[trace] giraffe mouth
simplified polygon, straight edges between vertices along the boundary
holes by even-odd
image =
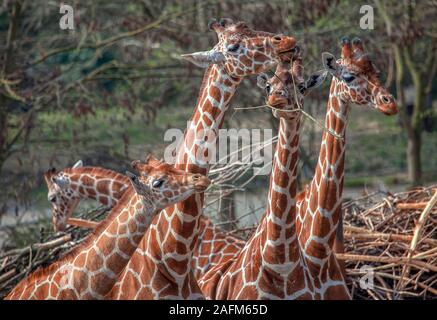
[[[381,104],[377,105],[377,109],[384,114],[389,116],[396,115],[398,112],[397,105],[394,103],[390,103],[386,104]]]
[[[290,49],[278,51],[278,54],[281,55],[287,53],[291,53],[295,50],[292,48],[290,48]]]
[[[293,108],[289,108],[288,101],[285,99],[280,99],[282,100],[277,100],[271,103],[268,103],[269,106],[275,109],[280,109],[285,111],[286,110],[290,110]]]
[[[277,54],[279,58],[280,61],[291,61],[294,54],[294,48],[289,48],[291,49],[282,50],[278,51]]]

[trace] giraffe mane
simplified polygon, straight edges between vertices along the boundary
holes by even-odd
[[[225,29],[228,30],[226,31],[232,32],[249,37],[263,36],[268,37],[274,36],[274,34],[269,32],[264,31],[260,31],[254,30],[247,25],[244,21],[239,21]]]
[[[118,172],[112,170],[99,167],[85,166],[86,167],[72,168],[66,168],[62,171],[67,174],[89,174],[95,176],[99,178],[106,178],[110,179],[113,178],[117,178],[117,180],[124,180],[126,184],[129,184],[129,179],[124,175]]]
[[[199,93],[197,99],[197,106],[201,102],[202,94],[204,90],[208,83],[208,80],[210,76],[213,65],[209,65],[205,72],[200,86]],[[193,112],[193,116],[194,114],[196,112]]]

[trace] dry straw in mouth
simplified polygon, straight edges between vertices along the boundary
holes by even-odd
[[[303,110],[303,109],[296,97],[297,97],[296,85],[294,80],[294,76],[292,76],[293,86],[294,93],[295,93],[294,97],[295,101],[298,106],[298,109],[288,110],[279,109],[274,107],[267,104],[251,107],[237,107],[233,109],[236,110],[248,110],[264,108],[266,107],[275,110],[282,112],[300,112],[311,121],[313,122],[322,129],[333,136],[337,139],[345,140],[344,139],[344,137],[336,133],[331,129],[328,128],[324,125],[319,122],[312,116]],[[280,78],[280,77],[276,75],[276,73],[273,75],[279,79],[279,81],[283,82]]]

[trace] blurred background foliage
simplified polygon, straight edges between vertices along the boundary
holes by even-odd
[[[49,208],[42,173],[52,166],[62,168],[82,159],[86,165],[97,165],[124,171],[131,159],[142,158],[145,152],[153,152],[161,157],[167,143],[162,139],[167,128],[184,128],[193,111],[204,70],[181,60],[179,54],[210,49],[216,42],[215,34],[207,29],[209,19],[225,17],[245,21],[255,29],[296,36],[304,51],[305,73],[321,69],[321,53],[328,50],[339,57],[339,39],[344,35],[361,37],[382,73],[383,80],[397,98],[401,111],[399,116],[387,117],[363,108],[352,108],[348,138],[346,186],[352,188],[367,186],[424,184],[437,180],[436,52],[437,46],[437,2],[432,0],[349,1],[345,0],[281,0],[259,1],[231,0],[211,1],[189,0],[88,1],[70,0],[65,2],[74,8],[74,30],[60,30],[59,2],[43,0],[4,0],[0,8],[0,214],[20,216],[21,210]],[[302,142],[301,182],[310,180],[318,153],[321,134],[319,128],[306,120]],[[277,123],[267,109],[235,111],[231,109],[224,127],[245,128],[275,128]],[[263,93],[256,86],[256,76],[244,80],[230,106],[257,106],[264,103]],[[329,80],[306,100],[305,109],[319,119],[323,119],[328,92]],[[369,3],[374,9],[375,19],[374,30],[361,30],[360,25],[360,7]]]

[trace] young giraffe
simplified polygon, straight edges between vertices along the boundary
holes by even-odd
[[[154,216],[167,206],[183,200],[197,192],[204,192],[210,183],[207,177],[200,174],[189,173],[157,160],[151,157],[144,165],[138,161],[133,162],[133,167],[140,172],[140,176],[128,173],[129,178],[132,185],[105,220],[86,241],[64,257],[46,268],[36,271],[17,285],[5,299],[102,299],[113,286],[117,279],[117,275],[121,272],[129,260],[150,224]]]
[[[208,173],[209,163],[207,158],[210,154],[208,139],[211,135],[217,136],[218,130],[221,126],[230,100],[239,84],[245,76],[259,73],[271,68],[277,61],[278,54],[292,49],[296,43],[294,38],[252,30],[242,22],[235,23],[228,19],[223,19],[219,22],[213,21],[210,26],[218,36],[218,44],[210,51],[184,55],[184,58],[202,67],[208,67],[204,77],[195,111],[176,158],[176,167],[189,172]],[[203,205],[203,195],[196,195],[166,210],[155,219],[128,265],[109,295],[112,299],[144,299],[148,298],[159,299],[166,298],[195,299],[204,297],[193,274],[192,261],[193,251],[198,239],[198,227]]]
[[[325,125],[329,130],[342,138],[337,138],[327,132],[323,133],[322,141],[317,166],[312,182],[299,194],[297,199],[298,214],[296,224],[299,242],[314,286],[315,298],[326,299],[349,299],[350,295],[341,272],[338,262],[332,250],[337,227],[342,214],[341,210],[344,175],[347,118],[350,104],[366,105],[379,110],[386,115],[393,115],[397,113],[397,109],[395,101],[391,94],[381,85],[377,70],[365,52],[361,40],[356,37],[351,44],[349,38],[342,38],[342,57],[337,62],[333,54],[323,53],[323,62],[326,70],[333,75],[330,90]]]
[[[309,80],[305,82],[302,76],[302,59],[299,52],[294,58],[292,65],[289,56],[284,56],[276,71],[275,76],[268,80],[267,75],[259,76],[258,85],[266,89],[268,97],[268,104],[274,109],[273,114],[280,122],[278,140],[270,180],[267,209],[263,219],[256,231],[236,257],[217,267],[209,270],[201,280],[199,285],[206,296],[212,299],[289,299],[300,295],[306,287],[307,275],[300,256],[295,226],[296,212],[295,199],[297,191],[297,176],[298,154],[301,110],[304,96],[310,90],[320,85],[326,77],[326,72],[319,72],[310,76]]]
[[[83,167],[82,161],[78,161],[72,168],[67,168],[57,173],[55,168],[50,169],[43,175],[48,188],[48,199],[52,206],[52,216],[53,226],[55,231],[64,231],[73,212],[80,200],[86,198],[98,201],[102,204],[113,208],[130,186],[129,178],[114,171],[97,167]]]
[[[100,223],[91,221],[75,219],[71,218],[73,212],[81,200],[86,199],[95,200],[104,205],[115,206],[130,186],[128,177],[117,172],[99,167],[82,166],[82,161],[78,161],[72,168],[67,168],[57,173],[55,169],[53,168],[46,172],[44,176],[48,187],[48,198],[52,205],[53,222],[55,231],[64,231],[67,224],[95,229]],[[230,235],[226,232],[213,224],[211,220],[201,215],[199,222],[199,237],[193,253],[193,267],[196,279],[200,279],[207,270],[213,266],[220,263],[238,251],[244,246],[245,242],[237,237]]]

